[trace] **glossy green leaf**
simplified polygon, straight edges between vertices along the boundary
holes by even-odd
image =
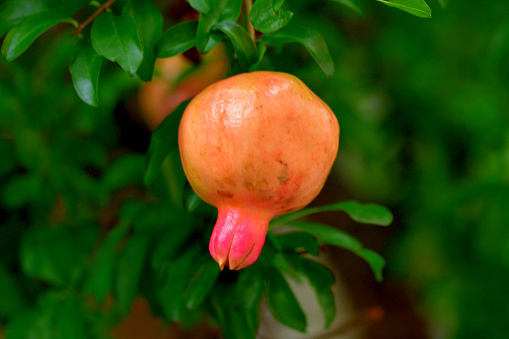
[[[48,16],[49,17],[44,16],[29,21],[25,21],[19,24],[9,31],[4,40],[1,49],[3,57],[8,61],[12,61],[20,55],[33,43],[35,39],[47,30],[62,21],[62,18],[58,17]]]
[[[2,298],[0,298],[0,317],[9,317],[17,313],[23,309],[26,305],[26,300],[14,275],[10,273],[10,272],[1,265],[0,266],[0,291],[2,291]]]
[[[431,10],[427,4],[424,0],[376,0],[383,3],[391,7],[397,8],[407,12],[419,17],[426,18],[431,18]]]
[[[203,202],[199,196],[192,190],[192,188],[188,182],[186,181],[183,194],[183,200],[184,206],[187,212],[191,213],[195,211]]]
[[[281,273],[273,269],[269,269],[268,274],[268,279],[265,294],[267,305],[275,319],[283,324],[305,334],[307,325],[306,317],[292,290]]]
[[[290,225],[301,230],[309,233],[316,237],[320,243],[333,245],[339,247],[347,249],[361,257],[369,264],[377,280],[379,281],[383,280],[382,270],[385,265],[385,260],[377,253],[367,249],[363,248],[362,243],[352,236],[345,232],[329,226],[312,222],[293,221]]]
[[[147,161],[144,178],[144,182],[148,187],[155,180],[156,176],[160,173],[163,162],[172,150],[178,149],[178,129],[180,122],[180,120],[189,101],[186,101],[178,106],[172,114],[165,118],[161,124],[156,128],[152,134],[150,144],[147,153]]]
[[[324,328],[329,328],[336,315],[336,308],[333,294],[331,288],[335,280],[334,276],[328,268],[321,264],[315,261],[307,259],[302,259],[301,266],[302,273],[307,277],[316,294],[324,316]]]
[[[272,46],[277,46],[288,43],[296,42],[302,44],[308,51],[321,68],[328,78],[334,74],[334,63],[324,39],[318,32],[301,26],[289,24],[274,33],[267,33],[262,35],[262,41]]]
[[[345,6],[355,11],[361,15],[363,15],[363,11],[360,4],[359,0],[331,0],[340,3]]]
[[[318,243],[315,237],[308,233],[300,232],[290,232],[275,236],[281,247],[287,250],[299,250],[311,255],[318,256],[320,249]]]
[[[126,314],[130,311],[132,302],[138,294],[138,288],[143,272],[145,260],[149,246],[149,239],[147,236],[139,235],[135,235],[130,238],[121,253],[118,259],[116,278],[115,295],[119,309]]]
[[[246,30],[243,27],[236,23],[231,21],[223,21],[211,27],[212,29],[219,30],[226,34],[232,43],[236,54],[239,61],[244,67],[248,68],[258,62],[258,53],[253,41]]]
[[[173,26],[164,33],[156,46],[156,54],[158,58],[163,58],[175,56],[188,50],[196,45],[196,34],[198,25],[198,21],[187,21]]]
[[[242,0],[210,0],[211,11],[207,13],[201,13],[200,16],[196,36],[196,45],[199,53],[206,54],[222,40],[223,35],[218,32],[213,32],[212,27],[216,24],[223,21],[231,21],[236,22],[240,15],[242,4]]]
[[[103,183],[109,191],[114,191],[125,187],[131,184],[141,184],[143,180],[143,176],[145,161],[145,155],[138,153],[132,153],[115,159],[107,169],[102,179]]]
[[[156,4],[150,0],[145,1],[133,0],[129,9],[129,13],[134,20],[136,24],[143,52],[143,59],[137,71],[138,76],[144,81],[149,81],[152,79],[156,57],[155,52],[155,47],[161,36],[163,27],[163,18]]]
[[[103,58],[99,55],[96,52],[89,41],[83,38],[80,38],[75,48],[69,65],[69,69],[75,90],[81,99],[88,104],[94,107],[98,105],[98,98],[97,93],[99,74]]]
[[[127,12],[118,17],[111,12],[104,12],[95,19],[91,31],[91,38],[92,44],[97,53],[103,56],[110,61],[117,62],[129,75],[133,76],[138,69],[143,59],[143,52],[139,38],[136,24],[133,18]]]
[[[361,223],[383,226],[387,226],[392,223],[393,217],[391,212],[386,207],[375,204],[363,204],[356,201],[344,201],[342,202],[336,203],[329,205],[305,209],[285,215],[275,220],[271,223],[271,226],[281,225],[300,218],[317,213],[333,211],[341,211],[345,212],[355,221]]]
[[[186,0],[190,5],[193,8],[198,11],[202,13],[206,13],[210,12],[211,8],[210,7],[210,0]]]
[[[0,37],[4,35],[7,31],[20,23],[43,17],[49,18],[50,17],[64,19],[71,16],[82,7],[87,5],[89,1],[85,0],[65,1],[67,0],[5,0],[0,5]]]
[[[264,33],[273,32],[278,30],[287,24],[293,16],[293,13],[289,11],[284,11],[280,9],[284,2],[285,1],[263,0],[258,0],[254,2],[251,12],[249,15],[249,19],[255,29]]]
[[[189,283],[189,285],[184,294],[184,297],[186,301],[186,307],[189,309],[193,309],[202,302],[213,287],[219,275],[220,271],[218,264],[208,255],[206,255],[205,259],[195,264],[195,272]]]

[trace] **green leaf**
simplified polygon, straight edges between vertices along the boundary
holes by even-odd
[[[154,270],[160,270],[168,263],[172,261],[182,249],[194,231],[190,225],[184,225],[188,227],[182,227],[183,223],[166,224],[169,230],[162,236],[160,238],[155,246],[152,254],[151,263]]]
[[[375,204],[362,204],[356,201],[344,201],[342,202],[336,203],[329,205],[305,209],[288,214],[276,219],[271,223],[271,227],[284,224],[297,219],[310,215],[323,212],[336,211],[341,211],[345,212],[355,221],[361,223],[377,225],[382,226],[386,226],[392,223],[393,217],[391,212],[386,207]]]
[[[178,106],[172,114],[165,118],[161,124],[156,128],[152,134],[150,144],[147,153],[147,161],[144,178],[144,183],[148,186],[150,186],[160,172],[163,162],[172,150],[178,149],[178,131],[180,120],[189,101],[186,101]]]
[[[140,282],[144,267],[145,260],[149,246],[149,239],[147,236],[139,235],[135,235],[129,239],[118,259],[116,279],[116,285],[115,294],[119,308],[125,315],[129,312],[133,301],[137,295],[138,291],[138,287]]]
[[[258,0],[254,2],[251,12],[249,14],[249,19],[255,29],[264,33],[273,32],[278,30],[287,24],[293,16],[293,13],[289,11],[284,12],[284,11],[280,9],[284,2],[284,0],[275,1],[273,0]]]
[[[143,51],[143,58],[137,73],[140,78],[144,81],[149,81],[152,79],[156,57],[155,52],[155,47],[161,36],[163,27],[163,18],[156,4],[150,0],[146,1],[132,0],[129,13],[136,23],[138,33]]]
[[[35,174],[27,173],[27,174],[16,176],[4,185],[2,192],[2,201],[5,206],[12,209],[22,207],[27,204],[37,200],[41,195],[43,187],[43,178]]]
[[[300,332],[305,333],[307,325],[306,317],[292,290],[281,273],[274,269],[269,269],[268,274],[268,280],[266,288],[266,299],[267,305],[275,319],[283,324],[292,328]]]
[[[236,54],[239,61],[244,67],[248,68],[258,62],[258,53],[253,41],[246,30],[243,27],[236,23],[231,21],[223,21],[219,23],[214,25],[212,29],[221,31],[228,36],[233,45]]]
[[[193,8],[199,12],[207,14],[211,10],[209,1],[207,0],[187,0],[187,1],[190,5]]]
[[[377,280],[383,281],[382,270],[385,265],[385,260],[377,253],[367,249],[363,248],[362,243],[347,233],[335,228],[326,225],[310,222],[292,221],[290,225],[313,235],[318,239],[318,241],[324,244],[328,244],[347,249],[364,259],[370,266]]]
[[[316,31],[299,26],[290,24],[282,28],[276,32],[263,34],[261,40],[271,46],[277,46],[288,43],[296,42],[302,44],[308,51],[321,68],[328,78],[334,74],[334,63],[323,37]]]
[[[32,229],[24,235],[21,246],[20,255],[21,266],[24,273],[28,276],[41,279],[51,284],[59,286],[70,286],[79,280],[83,272],[86,259],[92,247],[96,234],[96,229],[90,227],[90,224],[80,228],[73,228],[61,226],[57,228],[41,227]]]
[[[258,310],[252,310],[240,308],[226,308],[224,311],[224,321],[222,324],[223,335],[225,339],[255,339],[257,331],[258,325],[255,319],[257,315]]]
[[[363,15],[363,11],[359,2],[359,0],[331,0],[340,3],[349,8],[357,12],[358,14]]]
[[[184,188],[183,195],[183,200],[184,208],[185,208],[187,212],[191,213],[195,211],[203,202],[199,196],[192,190],[192,188],[188,182],[186,181]]]
[[[26,301],[23,295],[19,285],[14,276],[10,273],[0,264],[0,291],[2,291],[2,298],[0,298],[0,317],[10,317],[22,310],[26,306]]]
[[[142,233],[154,233],[173,229],[174,234],[175,232],[180,231],[181,225],[185,225],[192,229],[191,225],[194,223],[194,219],[180,207],[172,204],[168,200],[163,200],[159,202],[147,205],[144,205],[139,215],[134,222],[133,226],[136,231]]]
[[[328,268],[321,264],[315,261],[307,259],[302,259],[301,266],[302,273],[307,277],[316,294],[324,316],[324,328],[329,328],[336,315],[336,309],[333,294],[331,288],[335,280],[334,276]]]
[[[69,295],[58,310],[57,316],[55,330],[54,338],[64,338],[83,339],[87,339],[87,329],[85,326],[85,321],[80,301],[75,295]]]
[[[293,251],[298,250],[302,250],[306,253],[316,256],[318,255],[320,250],[319,246],[315,237],[308,233],[300,232],[289,232],[281,235],[277,235],[276,238],[281,247],[287,250],[291,250]]]
[[[185,251],[176,259],[169,263],[164,283],[158,291],[159,301],[167,318],[172,321],[177,321],[181,320],[187,310],[186,307],[184,298],[182,297],[194,272],[195,272],[194,265],[201,251],[201,247],[199,244],[195,244],[186,251]]]
[[[139,38],[135,21],[127,12],[120,16],[116,16],[109,12],[104,12],[95,19],[91,31],[91,38],[92,44],[97,53],[103,56],[110,61],[117,62],[131,77],[135,74],[143,59],[143,52]]]
[[[145,155],[138,153],[131,153],[118,158],[107,168],[103,178],[102,179],[103,183],[109,191],[115,191],[131,184],[141,184],[142,182],[145,160]]]
[[[57,0],[9,0],[1,2],[0,6],[0,37],[4,35],[8,30],[17,25],[38,18],[50,17],[64,19],[69,17],[81,8],[88,4],[89,0],[77,0],[73,1]]]
[[[96,53],[89,41],[83,38],[79,38],[69,65],[69,68],[75,90],[81,99],[88,104],[95,107],[98,105],[97,89],[100,70],[103,58]]]
[[[216,24],[223,21],[229,21],[236,22],[240,15],[242,4],[242,0],[210,0],[211,11],[206,13],[201,13],[200,16],[196,36],[196,44],[199,54],[206,54],[222,40],[223,36],[218,32],[213,32],[212,27]]]
[[[424,0],[376,0],[383,3],[391,7],[397,8],[407,12],[419,17],[426,18],[431,18],[431,10],[427,4]]]
[[[195,264],[195,267],[198,266],[193,276],[189,282],[189,285],[184,295],[186,302],[186,306],[189,310],[193,309],[201,303],[212,289],[219,275],[220,271],[218,264],[207,254],[206,257],[200,262]]]
[[[29,21],[25,21],[16,26],[12,29],[9,32],[6,36],[2,45],[1,50],[3,56],[7,61],[11,61],[19,56],[33,43],[36,38],[50,28],[62,21],[62,18],[50,16],[49,17],[43,16]]]
[[[158,58],[163,58],[175,56],[188,50],[196,45],[196,33],[198,25],[198,21],[188,21],[176,25],[167,30],[163,35],[157,44],[156,49],[156,54]]]
[[[117,256],[117,246],[124,237],[129,229],[131,218],[127,218],[119,222],[121,223],[107,235],[100,248],[95,258],[86,282],[83,289],[85,293],[93,295],[98,302],[103,302],[111,289],[113,284],[113,280],[114,268]],[[134,207],[133,214],[140,208],[138,207]]]
[[[239,276],[235,285],[234,298],[235,306],[240,308],[251,309],[255,308],[256,309],[263,295],[265,282],[265,278],[263,272],[252,265],[251,267],[244,269],[239,272]]]

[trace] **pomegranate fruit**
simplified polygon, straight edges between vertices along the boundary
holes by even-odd
[[[181,120],[179,130],[179,147],[183,168],[191,186],[198,196],[208,203],[218,208],[218,218],[213,230],[209,246],[210,253],[222,270],[225,265],[232,269],[241,269],[254,263],[262,250],[270,220],[275,216],[301,209],[317,196],[323,185],[336,157],[339,139],[339,124],[332,110],[300,80],[289,74],[265,71],[240,74],[212,84],[194,98],[188,105]]]

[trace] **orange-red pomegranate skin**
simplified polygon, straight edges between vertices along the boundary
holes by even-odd
[[[226,265],[231,269],[241,269],[255,262],[262,249],[270,220],[275,216],[302,208],[317,196],[323,186],[337,154],[339,138],[339,125],[332,110],[300,80],[289,74],[274,72],[252,72],[234,76],[211,85],[195,97],[186,108],[179,127],[179,148],[184,171],[194,191],[206,202],[218,208],[218,218],[210,240],[209,249],[212,256],[222,268]]]

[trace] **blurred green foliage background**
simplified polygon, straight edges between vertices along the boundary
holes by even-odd
[[[504,1],[450,0],[442,7],[439,1],[429,1],[434,18],[424,19],[366,0],[362,17],[352,10],[333,1],[288,1],[296,22],[313,27],[323,35],[334,59],[336,72],[329,80],[300,45],[268,49],[265,68],[295,74],[332,107],[341,125],[340,151],[333,172],[351,196],[363,201],[375,201],[390,207],[396,217],[391,233],[382,250],[387,262],[386,279],[403,283],[413,291],[414,308],[426,319],[429,335],[438,338],[506,338],[508,331],[509,301],[509,195],[509,4]],[[90,249],[119,221],[118,208],[127,201],[139,202],[151,196],[143,185],[142,178],[149,132],[135,122],[128,113],[142,81],[127,76],[117,65],[103,64],[99,88],[99,108],[93,108],[82,102],[75,92],[67,69],[73,45],[72,27],[60,25],[37,40],[26,53],[13,62],[0,61],[0,221],[0,327],[12,319],[19,324],[13,331],[35,318],[42,327],[48,320],[34,310],[13,319],[23,309],[37,305],[67,314],[82,312],[75,296],[67,298],[64,306],[55,301],[70,290],[39,298],[49,287],[81,284],[90,267]],[[64,317],[58,326],[64,339],[69,320]],[[49,226],[52,232],[40,232],[41,227]],[[50,227],[64,223],[67,227]]]

